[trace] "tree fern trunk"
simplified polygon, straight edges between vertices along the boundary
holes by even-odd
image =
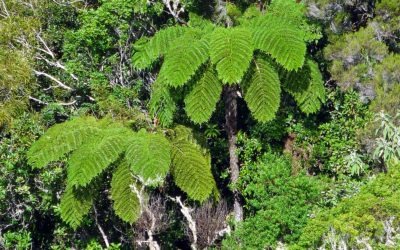
[[[225,102],[225,129],[227,133],[229,146],[229,153],[230,159],[229,163],[230,173],[230,178],[231,184],[235,185],[238,179],[239,175],[239,161],[237,153],[237,131],[238,133],[237,124],[237,118],[238,114],[237,105],[237,86],[226,86],[224,90]],[[240,194],[236,188],[233,189],[234,205],[234,209],[235,221],[243,221],[243,209]]]

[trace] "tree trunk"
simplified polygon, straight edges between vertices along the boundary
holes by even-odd
[[[237,86],[226,86],[224,90],[225,100],[225,128],[228,138],[230,162],[229,160],[230,178],[231,184],[235,185],[238,179],[239,175],[239,161],[237,153],[237,131],[238,133],[237,124],[238,113],[237,106],[237,99],[238,95],[237,93],[238,89]],[[235,221],[238,222],[243,220],[243,209],[240,194],[236,188],[233,189],[234,203],[234,211]]]

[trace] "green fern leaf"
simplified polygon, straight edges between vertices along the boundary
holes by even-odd
[[[92,198],[88,192],[83,193],[81,192],[74,191],[74,188],[72,186],[68,186],[65,191],[61,199],[60,206],[60,211],[62,220],[75,229],[80,225],[85,215],[87,215],[91,207],[93,202]]]
[[[279,107],[280,101],[280,94],[281,92],[279,76],[276,70],[269,62],[262,58],[256,58],[253,71],[249,80],[249,86],[246,92],[244,97],[250,110],[257,121],[265,122],[270,120],[274,118],[277,111]]]
[[[297,3],[296,1],[292,0],[272,0],[270,6],[269,4],[268,9],[267,11],[268,15],[272,15],[281,18],[283,18],[289,22],[295,25],[300,25],[306,18],[305,14],[307,10],[306,6],[302,3]]]
[[[188,25],[191,27],[198,28],[207,33],[211,31],[215,28],[215,25],[211,21],[200,16],[192,12],[190,12],[189,15],[189,20]]]
[[[194,87],[189,94],[185,97],[185,108],[188,115],[193,122],[200,124],[208,121],[210,118],[216,107],[216,105],[220,97],[222,90],[222,84],[216,76],[216,72],[212,69],[207,69],[204,73],[200,80],[196,83]]]
[[[306,16],[307,9],[304,3],[297,3],[296,1],[278,0],[273,0],[268,8],[268,15],[272,15],[286,20],[299,29],[303,31],[304,35],[303,40],[309,42],[317,40],[322,37],[320,29],[316,24],[310,24]]]
[[[101,132],[100,128],[98,128],[95,117],[84,117],[82,118],[76,118],[70,121],[55,125],[46,131],[46,133],[37,141],[32,145],[27,154],[29,164],[35,168],[42,168],[51,162],[59,160],[68,153],[76,149],[86,141],[90,137]]]
[[[217,72],[219,77],[223,83],[239,83],[242,79],[250,64],[251,59],[253,55],[253,48],[251,34],[247,29],[239,28],[233,28],[229,29],[219,28],[214,31],[211,35],[210,48],[210,52],[211,62],[216,65]]]
[[[171,172],[175,182],[178,187],[188,194],[191,199],[199,201],[203,201],[207,199],[212,192],[215,182],[212,176],[209,156],[203,154],[199,146],[188,140],[179,139],[173,141],[172,164]]]
[[[184,34],[186,30],[184,27],[178,26],[173,26],[159,31],[151,38],[142,38],[137,41],[134,45],[134,53],[132,59],[133,64],[137,69],[142,70],[150,68],[153,63],[161,56],[162,56],[166,53],[173,41]]]
[[[169,49],[164,58],[164,62],[160,70],[159,76],[166,80],[165,84],[166,83],[170,86],[174,87],[178,87],[182,86],[189,81],[199,68],[199,67],[205,63],[208,59],[209,44],[207,38],[200,39],[197,37],[195,32],[188,32],[188,34],[181,37],[183,39],[177,39],[176,43]]]
[[[150,113],[153,117],[157,118],[161,126],[166,127],[172,124],[175,111],[176,111],[176,104],[172,96],[171,92],[169,88],[166,84],[163,84],[163,79],[159,76],[156,81],[153,83],[151,97],[149,103],[149,109]]]
[[[287,70],[294,70],[301,68],[304,63],[306,51],[306,44],[303,39],[304,35],[302,31],[284,19],[269,15],[265,15],[254,19],[250,26],[253,31],[253,41],[255,48],[260,50],[268,54]]]
[[[104,130],[102,134],[91,138],[84,143],[83,145],[73,152],[68,162],[68,181],[70,185],[77,186],[85,186],[91,182],[93,178],[94,178],[104,171],[109,165],[116,161],[125,150],[127,141],[133,134],[127,128],[116,128]]]
[[[112,178],[111,185],[111,197],[114,202],[113,205],[116,214],[124,221],[132,224],[140,217],[141,211],[141,207],[140,200],[138,196],[138,192],[135,192],[134,189],[138,190],[137,182],[133,176],[131,170],[126,162],[122,162],[115,171]]]
[[[293,96],[301,111],[307,114],[316,113],[320,109],[321,105],[325,102],[326,98],[325,90],[323,82],[323,78],[317,64],[311,60],[306,60],[304,67],[298,72],[287,72],[282,80],[285,90]]]
[[[129,141],[125,156],[127,162],[130,166],[133,173],[141,178],[144,184],[153,186],[161,183],[166,175],[169,169],[171,161],[171,146],[168,140],[163,135],[146,133],[146,131],[140,131],[133,139]]]

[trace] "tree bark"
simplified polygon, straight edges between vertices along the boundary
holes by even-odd
[[[230,159],[229,163],[230,177],[230,181],[233,186],[236,184],[239,176],[239,161],[237,153],[237,134],[238,130],[237,126],[238,116],[237,103],[238,93],[238,89],[236,85],[232,86],[226,86],[224,90],[225,100],[225,129],[228,137],[229,151],[229,155]],[[233,190],[234,204],[234,211],[235,221],[238,222],[243,220],[243,209],[241,200],[241,196],[237,189],[234,186]]]

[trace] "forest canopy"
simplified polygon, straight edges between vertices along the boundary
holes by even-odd
[[[398,249],[400,245],[400,73],[400,5],[397,0],[203,0],[0,0],[0,249],[285,249]]]

